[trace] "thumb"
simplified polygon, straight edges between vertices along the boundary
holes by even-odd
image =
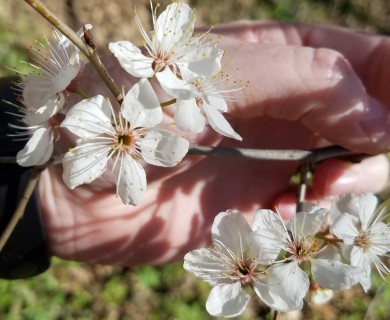
[[[246,88],[245,97],[231,106],[230,111],[233,115],[242,118],[250,118],[260,116],[267,116],[272,118],[293,121],[299,121],[311,131],[334,144],[338,144],[355,151],[370,153],[380,153],[388,150],[390,145],[390,114],[388,109],[377,101],[369,97],[362,83],[346,59],[338,52],[328,49],[318,49],[297,46],[249,43],[245,43],[225,69],[245,81],[249,81],[249,88]],[[240,42],[230,38],[223,38],[220,45],[227,50],[240,47]]]

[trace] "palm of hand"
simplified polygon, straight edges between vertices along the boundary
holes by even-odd
[[[248,213],[260,208],[271,208],[275,197],[289,188],[289,180],[298,163],[273,161],[258,161],[234,158],[210,157],[188,155],[176,168],[147,168],[148,187],[141,204],[136,207],[124,206],[115,194],[115,187],[104,179],[97,180],[91,185],[84,185],[70,191],[63,185],[60,166],[51,168],[44,173],[40,181],[40,191],[45,222],[52,251],[61,257],[89,262],[128,265],[151,263],[161,263],[182,257],[188,251],[209,242],[209,230],[214,217],[218,212],[228,209],[236,209]],[[326,120],[326,112],[318,111],[319,121],[314,124],[307,120],[313,118],[300,107],[287,111],[283,105],[291,97],[290,106],[308,99],[308,93],[317,94],[324,91],[322,83],[317,91],[304,85],[300,92],[290,95],[298,88],[285,85],[275,91],[276,101],[267,100],[267,92],[257,93],[258,88],[252,86],[253,97],[247,96],[245,100],[233,105],[230,121],[233,127],[244,139],[241,143],[219,137],[209,129],[192,140],[192,144],[232,147],[275,149],[303,149],[322,145],[327,142],[317,134],[316,127],[325,134],[321,121]],[[240,71],[244,77],[250,67],[246,54],[251,54],[252,48],[249,44],[247,52],[245,48],[241,51],[242,59],[237,57]],[[128,86],[125,73],[111,60],[113,73]],[[362,138],[351,143],[359,149],[365,149],[369,143]],[[341,131],[328,130],[326,138],[336,138]],[[326,94],[322,96],[323,101],[336,97]],[[346,128],[339,124],[338,128],[348,132],[352,126]],[[237,47],[237,42],[231,43],[227,40],[227,46]],[[252,72],[252,83],[259,75]],[[308,48],[302,55],[312,54]],[[341,119],[347,124],[348,116]],[[347,137],[343,138],[348,146]],[[346,104],[344,108],[352,107]]]

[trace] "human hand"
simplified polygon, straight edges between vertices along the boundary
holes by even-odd
[[[338,144],[355,151],[377,154],[387,151],[390,143],[389,111],[390,93],[386,88],[390,75],[390,63],[385,59],[390,48],[388,38],[367,35],[343,29],[286,24],[237,22],[215,28],[214,32],[224,35],[218,45],[229,52],[235,51],[243,43],[242,47],[224,71],[234,78],[251,81],[242,100],[230,104],[228,117],[232,127],[244,138],[242,143],[219,136],[210,130],[191,138],[192,144],[265,149],[306,149],[332,144]],[[181,258],[188,251],[208,243],[210,227],[216,213],[231,208],[238,209],[244,213],[253,213],[255,209],[276,207],[285,216],[291,215],[289,180],[296,169],[297,163],[188,155],[176,168],[147,168],[148,187],[141,204],[135,207],[123,205],[115,193],[115,187],[104,177],[89,185],[84,185],[70,191],[62,182],[60,167],[51,167],[42,174],[39,187],[44,220],[52,253],[64,258],[94,263],[132,265],[162,263]],[[313,186],[313,196],[319,201],[334,195],[347,192],[378,191],[384,186],[388,175],[388,163],[384,156],[376,156],[354,165],[336,160],[326,161],[318,167]],[[119,85],[131,86],[133,80],[120,67],[116,60],[112,58],[106,61]],[[95,95],[97,87],[88,76],[94,71],[88,70],[83,90]],[[167,117],[171,116],[172,109],[167,108]],[[108,95],[103,87],[101,94]]]

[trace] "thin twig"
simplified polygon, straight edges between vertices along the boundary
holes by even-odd
[[[194,146],[189,149],[189,154],[191,154],[225,156],[247,158],[257,160],[269,160],[292,161],[308,161],[311,163],[316,163],[326,159],[345,156],[360,156],[363,154],[358,154],[339,146],[335,146],[320,148],[309,150],[300,150],[296,149],[284,150],[260,149],[232,148],[226,148],[202,146]]]
[[[64,23],[52,12],[39,0],[23,0],[27,3],[33,8],[42,16],[52,25],[56,28],[65,36],[88,58],[90,62],[98,72],[102,79],[119,103],[121,103],[123,99],[122,95],[120,90],[113,80],[109,73],[101,61],[95,49],[89,46],[69,27]]]
[[[197,155],[212,155],[219,156],[236,157],[257,160],[289,161],[307,161],[312,164],[325,160],[325,159],[349,156],[360,158],[368,155],[362,154],[358,154],[341,147],[337,146],[328,147],[309,150],[301,150],[297,149],[283,150],[261,149],[233,148],[226,148],[202,146],[194,146],[189,149],[188,154]],[[16,163],[16,158],[14,157],[0,157],[0,163]],[[51,159],[56,163],[61,163],[61,156],[56,156],[55,159]]]
[[[300,212],[303,211],[303,205],[305,201],[307,192],[308,182],[308,176],[311,165],[312,164],[308,161],[303,161],[300,166],[300,171],[299,169],[300,174],[300,178],[298,192],[298,198],[296,206],[296,212]]]
[[[276,310],[275,310],[273,314],[273,320],[278,320],[280,316],[280,312]]]
[[[1,234],[0,241],[0,252],[1,252],[8,240],[13,231],[17,225],[18,221],[23,217],[27,204],[32,194],[42,172],[46,167],[34,167],[31,171],[31,175],[28,182],[27,186],[22,197],[19,202],[17,207],[12,217],[3,233]]]

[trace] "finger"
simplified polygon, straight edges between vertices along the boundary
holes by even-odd
[[[332,199],[336,196],[349,193],[354,194],[360,194],[366,192],[378,193],[384,189],[388,182],[389,172],[389,162],[385,155],[381,155],[364,159],[361,163],[355,164],[348,162],[335,159],[328,160],[319,165],[316,169],[311,189],[306,197],[306,201],[313,203],[325,208],[329,207]],[[290,192],[286,192],[275,198],[273,206],[285,219],[291,218],[296,211],[297,198],[296,193]]]
[[[367,158],[357,164],[352,164],[349,162],[333,159],[326,161],[318,166],[316,169],[313,181],[313,192],[320,197],[326,197],[348,193],[359,194],[365,192],[379,193],[386,186],[389,176],[389,162],[385,154],[373,157]]]
[[[245,91],[245,97],[237,103],[232,104],[230,112],[239,117],[269,116],[270,118],[301,122],[313,132],[335,144],[339,144],[352,150],[370,153],[380,153],[388,149],[390,142],[390,111],[379,102],[369,97],[364,87],[346,59],[340,54],[333,50],[303,47],[255,44],[244,44],[227,68],[234,76],[249,81],[250,85]],[[240,47],[240,43],[236,40],[229,38],[223,38],[220,45],[229,49]]]
[[[390,92],[387,87],[390,80],[390,59],[388,59],[390,52],[390,39],[387,37],[369,34],[359,31],[332,26],[325,26],[270,22],[261,22],[239,21],[233,23],[223,24],[216,27],[213,32],[247,41],[266,44],[304,46],[315,48],[328,48],[336,51],[342,54],[351,64],[353,68],[362,80],[369,94],[376,99],[390,107]]]

